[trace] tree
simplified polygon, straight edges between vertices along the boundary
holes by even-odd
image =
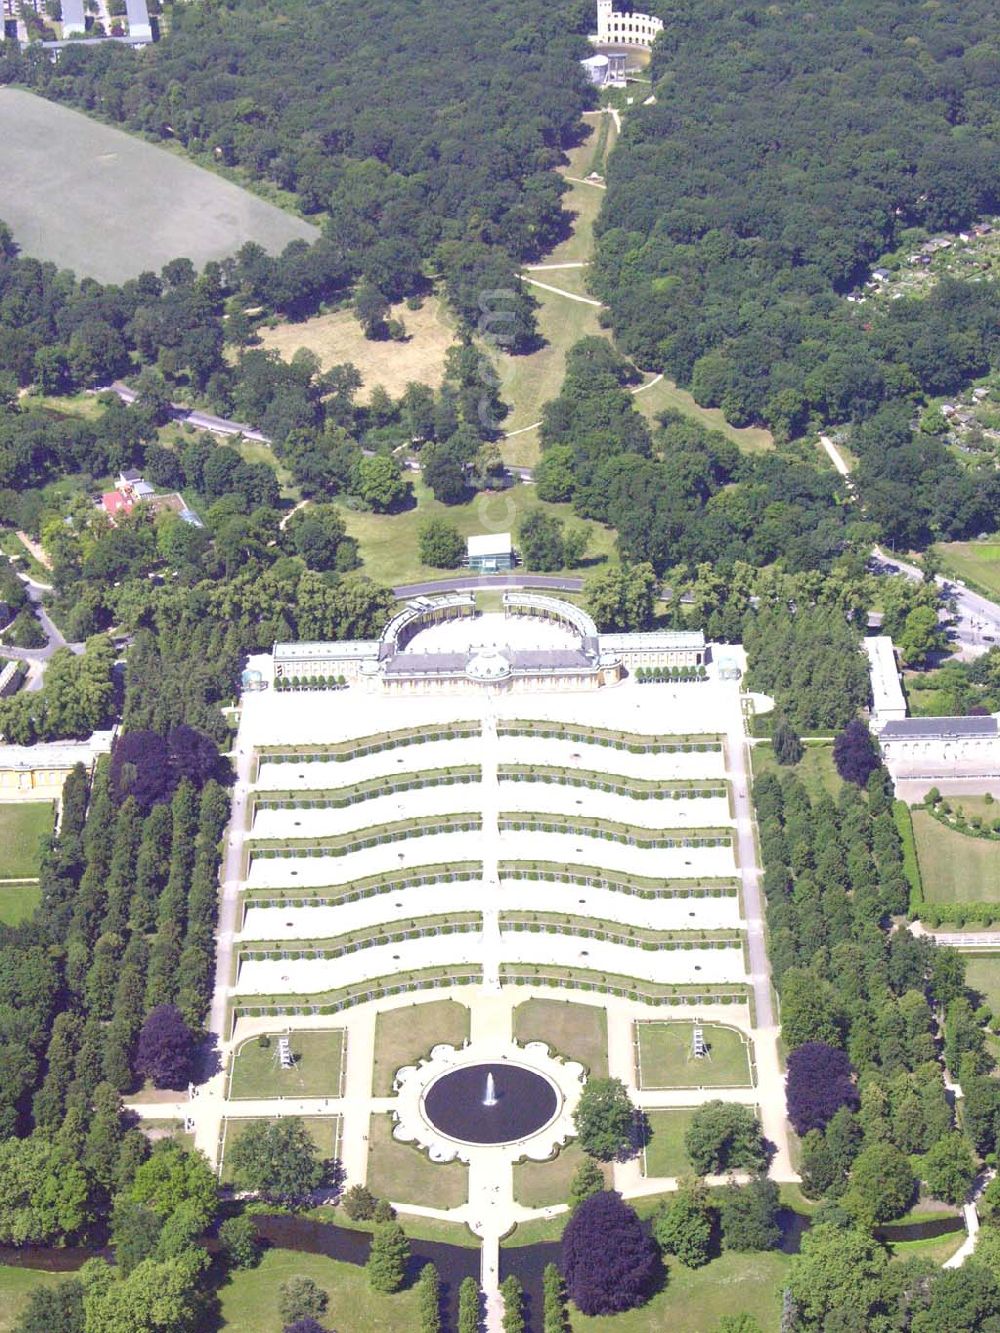
[[[223,1254],[229,1267],[237,1269],[251,1269],[259,1262],[261,1250],[256,1228],[251,1217],[243,1213],[224,1220],[219,1228],[218,1237]]]
[[[772,738],[773,750],[778,763],[784,766],[793,766],[800,761],[804,752],[801,739],[788,721],[784,717],[780,717],[776,722]]]
[[[946,641],[940,626],[936,610],[931,607],[919,606],[912,609],[906,617],[901,633],[897,636],[896,645],[904,664],[910,666],[922,666],[933,652],[940,648]]]
[[[956,1131],[937,1140],[925,1155],[921,1167],[921,1174],[929,1190],[934,1196],[954,1205],[959,1205],[966,1200],[977,1170],[976,1160],[964,1135]]]
[[[504,1310],[502,1320],[502,1327],[503,1333],[524,1333],[526,1326],[524,1312],[524,1293],[521,1283],[515,1275],[511,1274],[500,1285],[500,1290],[503,1301]]]
[[[310,1316],[306,1316],[291,1323],[284,1326],[283,1333],[328,1333],[327,1328],[317,1320]]]
[[[90,1260],[80,1271],[84,1286],[85,1328],[105,1333],[196,1333],[200,1320],[199,1282],[203,1270],[204,1252],[191,1251],[165,1261],[147,1259],[126,1276],[119,1275],[101,1260]]]
[[[653,1234],[661,1250],[675,1256],[690,1268],[697,1268],[707,1263],[711,1256],[712,1226],[712,1210],[709,1205],[707,1191],[700,1180],[682,1182],[679,1190],[670,1200],[661,1206],[653,1220]]]
[[[844,1206],[863,1226],[870,1227],[897,1218],[907,1211],[913,1196],[915,1183],[913,1171],[908,1156],[890,1142],[874,1142],[863,1148],[856,1158],[850,1173],[848,1190],[843,1199]]]
[[[871,1237],[855,1229],[825,1223],[814,1226],[802,1238],[800,1254],[792,1259],[787,1286],[799,1320],[796,1326],[808,1330],[822,1330],[828,1327],[827,1317],[839,1311],[853,1310],[862,1321],[860,1328],[868,1327],[868,1318],[880,1301],[882,1279],[888,1264],[888,1256],[884,1248]]]
[[[727,1186],[720,1207],[720,1213],[724,1248],[740,1251],[762,1251],[777,1248],[781,1241],[781,1230],[776,1219],[780,1205],[778,1185],[764,1176],[758,1176],[743,1188],[731,1183]]]
[[[592,1157],[586,1156],[575,1171],[570,1184],[569,1197],[570,1208],[573,1212],[585,1199],[605,1188],[604,1174],[597,1162]]]
[[[590,1078],[585,1086],[574,1114],[574,1121],[581,1147],[591,1156],[604,1161],[610,1161],[634,1148],[636,1112],[624,1084],[617,1078]]]
[[[164,1223],[164,1218],[152,1209],[123,1197],[116,1202],[113,1214],[111,1239],[115,1254],[116,1265],[126,1275],[142,1261],[154,1255]]]
[[[178,1008],[170,1003],[153,1008],[147,1016],[139,1033],[136,1058],[136,1071],[142,1077],[150,1079],[156,1088],[182,1089],[186,1087],[191,1075],[194,1056],[194,1037]]]
[[[434,1264],[428,1263],[423,1266],[416,1284],[420,1325],[419,1333],[440,1333],[441,1325],[441,1315],[440,1306],[441,1294],[439,1273]]]
[[[378,1200],[364,1185],[357,1183],[345,1191],[340,1202],[348,1219],[366,1221],[373,1218]]]
[[[422,450],[421,469],[423,480],[440,504],[455,505],[465,502],[470,497],[470,488],[465,464],[448,442],[437,444],[429,444]]]
[[[566,1317],[564,1284],[556,1264],[550,1263],[545,1266],[543,1274],[543,1316],[544,1326],[543,1333],[566,1333],[567,1323]]]
[[[569,1296],[585,1315],[611,1314],[633,1308],[646,1300],[658,1270],[658,1258],[655,1244],[645,1231],[633,1209],[624,1203],[617,1191],[605,1191],[584,1201],[572,1216],[563,1234],[561,1268]]]
[[[390,513],[402,507],[411,494],[411,485],[403,476],[395,459],[385,454],[360,458],[355,469],[354,488],[359,497],[374,510],[381,513]]]
[[[996,1328],[1000,1314],[1000,1286],[994,1272],[980,1259],[978,1247],[975,1255],[959,1269],[940,1271],[931,1287],[928,1307],[915,1313],[911,1326],[912,1333],[935,1333],[946,1329],[951,1333],[973,1333]]]
[[[459,1291],[458,1333],[479,1333],[480,1323],[480,1288],[474,1277],[469,1276],[462,1280]]]
[[[367,1266],[369,1282],[373,1290],[384,1293],[396,1292],[402,1287],[410,1254],[410,1246],[402,1227],[396,1222],[389,1222],[377,1226],[373,1234]]]
[[[465,542],[455,526],[440,518],[428,518],[421,526],[419,532],[419,555],[422,563],[431,567],[448,569],[460,567],[465,551]]]
[[[274,1201],[294,1202],[306,1198],[322,1181],[324,1172],[316,1146],[299,1117],[286,1117],[274,1122],[252,1121],[228,1152],[234,1179],[242,1188],[259,1193],[265,1198]]]
[[[716,1174],[735,1169],[759,1170],[766,1164],[766,1154],[759,1123],[751,1107],[714,1100],[705,1103],[695,1111],[685,1135],[685,1149],[693,1168],[699,1175]]]
[[[390,309],[390,303],[382,292],[371,283],[364,281],[357,286],[354,301],[354,308],[356,316],[364,331],[365,337],[369,339],[377,339],[387,336],[385,323]]]
[[[853,1081],[851,1065],[846,1053],[823,1042],[806,1042],[791,1051],[788,1058],[786,1083],[788,1115],[797,1133],[802,1136],[812,1129],[823,1129],[841,1106],[856,1110],[859,1103],[857,1091]]]
[[[600,571],[587,581],[585,588],[586,607],[601,631],[639,631],[652,626],[658,580],[651,564],[646,561],[634,564],[626,564]]]
[[[294,1275],[279,1285],[278,1310],[283,1319],[288,1322],[306,1318],[318,1318],[326,1310],[329,1299],[327,1294],[313,1279],[303,1275]]]
[[[204,1155],[196,1151],[187,1151],[174,1139],[156,1142],[149,1157],[136,1171],[127,1195],[131,1202],[145,1205],[164,1220],[189,1203],[195,1206],[202,1228],[207,1227],[214,1217],[218,1204],[218,1194],[215,1176]]]
[[[340,511],[336,506],[328,504],[313,504],[295,512],[285,525],[283,543],[301,557],[310,569],[322,572],[336,570],[343,572],[357,566],[356,544],[346,536],[346,528]]]
[[[879,765],[880,761],[875,743],[869,730],[863,722],[856,719],[847,724],[835,739],[833,752],[835,764],[840,777],[860,787],[865,787],[871,774]]]
[[[84,1325],[83,1284],[75,1278],[65,1278],[53,1286],[35,1287],[30,1293],[27,1303],[13,1327],[13,1333],[85,1333]]]
[[[527,569],[542,572],[559,571],[564,565],[563,525],[561,519],[539,507],[528,511],[521,520],[518,532],[518,549],[521,560]]]
[[[25,1139],[9,1138],[0,1143],[0,1243],[13,1245],[48,1244],[63,1240],[81,1230],[88,1219],[88,1182],[81,1167],[64,1149],[37,1135]]]

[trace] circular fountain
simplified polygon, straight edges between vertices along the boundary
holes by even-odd
[[[553,1121],[560,1108],[560,1096],[554,1083],[542,1074],[518,1064],[503,1062],[494,1064],[470,1064],[442,1074],[427,1087],[423,1097],[423,1112],[427,1119],[441,1135],[464,1144],[495,1145],[515,1142],[538,1133]]]

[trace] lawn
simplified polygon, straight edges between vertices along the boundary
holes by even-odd
[[[41,890],[37,882],[27,881],[18,883],[0,885],[0,924],[15,925],[31,917],[41,901]]]
[[[435,569],[421,564],[418,552],[419,529],[427,517],[443,517],[464,535],[512,531],[516,534],[523,514],[541,505],[532,486],[519,484],[501,492],[483,492],[466,504],[447,506],[437,501],[418,476],[413,476],[415,506],[396,515],[383,515],[343,508],[342,512],[348,534],[357,539],[365,573],[376,582],[390,585],[439,578],[453,578],[456,571]],[[573,572],[585,575],[592,565],[614,558],[615,530],[591,522],[589,544],[584,566]],[[547,512],[564,519],[574,526],[581,525],[568,504],[544,505]]]
[[[678,386],[671,380],[665,377],[649,388],[636,394],[636,406],[652,423],[659,414],[668,409],[672,409],[696,421],[707,429],[721,432],[744,452],[753,453],[773,449],[774,443],[772,435],[767,430],[760,428],[735,428],[728,422],[720,409],[703,407],[697,403],[691,394]]]
[[[925,899],[929,902],[971,902],[1000,900],[1000,841],[976,838],[945,827],[924,809],[916,808],[911,812]]]
[[[229,1093],[230,1099],[296,1096],[336,1097],[341,1095],[346,1033],[342,1028],[325,1031],[310,1030],[272,1033],[269,1047],[261,1047],[256,1036],[250,1038],[241,1045],[234,1058]],[[294,1069],[282,1069],[278,1059],[278,1038],[284,1035],[289,1035],[295,1063]]]
[[[401,1067],[418,1063],[436,1044],[445,1043],[460,1047],[470,1034],[470,1014],[467,1007],[453,1000],[445,999],[379,1012],[376,1021],[374,1050],[373,1091],[374,1096],[391,1096],[395,1072]]]
[[[293,239],[315,240],[319,229],[175,154],[23,90],[0,88],[0,177],[4,182],[4,216],[22,252],[105,282],[120,282],[145,270],[157,271],[172,258],[188,256],[200,270],[208,260],[226,258],[251,239],[275,254]]]
[[[752,1082],[746,1040],[734,1029],[718,1025],[704,1025],[703,1034],[710,1055],[698,1058],[692,1055],[692,1036],[695,1025],[691,1023],[657,1022],[640,1021],[635,1024],[639,1087],[643,1089],[714,1086],[750,1086]]]
[[[515,1200],[527,1207],[544,1207],[568,1202],[570,1183],[576,1171],[586,1158],[586,1153],[572,1140],[552,1159],[544,1162],[524,1161],[517,1163],[513,1168],[513,1190]],[[610,1166],[603,1166],[607,1188],[613,1188],[612,1171]]]
[[[274,1333],[283,1326],[278,1304],[281,1284],[293,1276],[308,1276],[329,1294],[329,1304],[322,1318],[323,1326],[349,1333],[412,1333],[418,1326],[417,1296],[412,1289],[388,1296],[372,1292],[364,1268],[315,1255],[278,1249],[264,1251],[260,1264],[254,1269],[235,1272],[219,1291],[222,1319],[221,1328],[234,1333]]]
[[[301,1120],[317,1147],[321,1160],[329,1160],[339,1157],[341,1126],[341,1117],[337,1115],[323,1116],[302,1116]],[[221,1176],[222,1184],[232,1183],[232,1174],[229,1162],[231,1148],[251,1124],[260,1123],[261,1118],[246,1117],[242,1118],[225,1118],[224,1123],[225,1142]]]
[[[394,397],[400,397],[409,382],[418,382],[437,388],[443,381],[446,353],[455,340],[455,332],[439,298],[432,295],[414,312],[403,303],[392,308],[391,317],[402,319],[408,335],[404,342],[366,339],[352,310],[347,309],[317,316],[300,323],[281,323],[272,329],[262,328],[259,336],[264,347],[278,351],[284,359],[290,359],[299,348],[308,348],[319,357],[323,370],[348,361],[355,365],[364,380],[358,401],[366,401],[374,385],[381,384]]]
[[[967,987],[981,995],[994,1014],[1000,1017],[1000,953],[996,954],[965,954],[964,958],[966,966],[965,977]]]
[[[9,879],[13,880],[37,878],[39,871],[41,839],[53,831],[54,818],[52,802],[12,802],[0,804],[0,880]]]
[[[843,784],[834,765],[832,743],[806,743],[802,759],[795,766],[785,767],[778,764],[770,742],[763,741],[753,744],[751,751],[753,772],[755,777],[767,772],[779,775],[793,773],[802,783],[813,801],[824,795],[837,796]]]
[[[543,1041],[559,1055],[583,1064],[592,1077],[607,1077],[608,1071],[607,1013],[602,1007],[559,1000],[532,998],[515,1008],[513,1018],[513,1035],[518,1042]]]
[[[25,1306],[32,1291],[37,1287],[55,1285],[67,1275],[57,1274],[32,1269],[9,1266],[0,1266],[0,1333],[10,1333]]]
[[[593,228],[607,192],[597,186],[571,182],[561,201],[563,209],[571,216],[571,233],[540,261],[547,264],[589,261],[593,252]],[[577,173],[567,168],[565,172],[571,176]],[[543,281],[548,281],[544,274],[539,274]]]
[[[789,1270],[790,1257],[780,1252],[746,1254],[725,1252],[701,1269],[692,1270],[676,1261],[669,1261],[669,1275],[666,1287],[644,1306],[632,1311],[607,1317],[585,1317],[570,1307],[573,1333],[659,1333],[668,1327],[672,1333],[704,1333],[715,1328],[722,1315],[744,1313],[756,1319],[763,1333],[776,1333],[781,1319],[781,1288]]]
[[[691,1171],[691,1165],[684,1147],[684,1136],[695,1112],[695,1108],[651,1110],[647,1113],[650,1131],[650,1139],[644,1151],[643,1162],[643,1174],[649,1177],[676,1177]]]
[[[526,288],[538,304],[536,318],[543,343],[538,350],[526,355],[515,356],[496,348],[493,355],[499,379],[498,390],[501,398],[511,409],[500,426],[505,433],[521,430],[540,421],[544,404],[559,395],[565,374],[566,353],[575,343],[586,337],[605,336],[598,322],[598,308],[534,286]],[[533,431],[502,443],[506,461],[530,466],[539,460],[538,433]],[[557,287],[562,274],[558,270],[532,275]],[[547,255],[544,262],[560,262]]]
[[[375,1114],[370,1117],[368,1170],[366,1184],[371,1193],[401,1205],[414,1204],[443,1209],[458,1207],[468,1201],[468,1167],[461,1162],[435,1163],[421,1150],[413,1145],[392,1138],[393,1118],[388,1114]]]
[[[944,570],[950,575],[977,585],[990,597],[1000,597],[1000,540],[941,543],[934,548],[940,552]]]

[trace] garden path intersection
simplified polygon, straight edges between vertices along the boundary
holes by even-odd
[[[380,692],[361,680],[344,689],[275,689],[272,657],[252,659],[234,751],[236,782],[222,873],[216,980],[210,1020],[222,1070],[183,1099],[130,1104],[142,1118],[182,1121],[220,1172],[230,1125],[237,1120],[276,1116],[337,1117],[345,1182],[365,1183],[383,1152],[419,1156],[419,1186],[401,1184],[398,1211],[466,1224],[480,1239],[488,1328],[499,1328],[499,1242],[516,1224],[566,1211],[562,1202],[533,1207],[519,1200],[517,1161],[547,1159],[572,1137],[572,1113],[589,1057],[547,1030],[525,1034],[521,1016],[529,999],[607,1024],[607,1072],[623,1081],[637,1106],[662,1118],[717,1098],[755,1106],[775,1151],[770,1173],[778,1180],[796,1180],[789,1151],[749,788],[745,710],[754,707],[731,669],[721,674],[709,655],[705,678],[639,684],[634,673],[601,688],[544,688],[544,682],[478,683],[407,693]],[[554,1120],[511,1145],[457,1147],[426,1114],[426,1090],[445,1066],[507,1062],[539,1071],[558,1091]],[[229,1067],[265,1035],[346,1032],[345,1065],[327,1089],[303,1056],[309,1096],[278,1071],[233,1099]],[[750,1056],[742,1075],[703,1078],[689,1048],[692,1024],[720,1033]],[[672,1189],[674,1177],[647,1175],[646,1153],[613,1165],[614,1185],[628,1198]],[[667,1031],[681,1063],[644,1080],[637,1023]],[[470,645],[502,638],[514,628],[499,615],[478,615],[463,624]],[[444,997],[465,1007],[466,1037],[436,1031],[428,1019]],[[433,1196],[435,1172],[467,1172],[466,1200],[448,1208]],[[374,1117],[392,1115],[394,1139],[376,1138]],[[418,632],[408,650],[434,652]],[[544,621],[538,637],[549,648],[554,626]],[[457,1156],[464,1167],[432,1165]]]

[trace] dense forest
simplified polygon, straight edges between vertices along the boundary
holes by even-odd
[[[598,225],[598,254],[591,284],[608,303],[620,346],[646,369],[664,370],[707,405],[720,405],[733,423],[766,422],[782,437],[795,436],[808,426],[868,419],[887,402],[910,407],[924,395],[947,394],[997,365],[1000,296],[991,285],[944,283],[925,301],[902,299],[875,313],[842,300],[880,255],[911,236],[962,226],[1000,205],[998,22],[995,8],[981,0],[962,8],[914,7],[897,0],[872,5],[843,0],[824,6],[719,5],[716,0],[668,7],[666,30],[653,53],[656,104],[633,110],[608,168],[609,194]],[[997,522],[996,480],[964,472],[939,442],[919,438],[917,447],[940,495],[935,502],[918,493],[913,536],[925,542],[930,528],[955,536]],[[903,455],[884,467],[889,478],[908,460]],[[898,525],[898,502],[887,520],[888,532]]]

